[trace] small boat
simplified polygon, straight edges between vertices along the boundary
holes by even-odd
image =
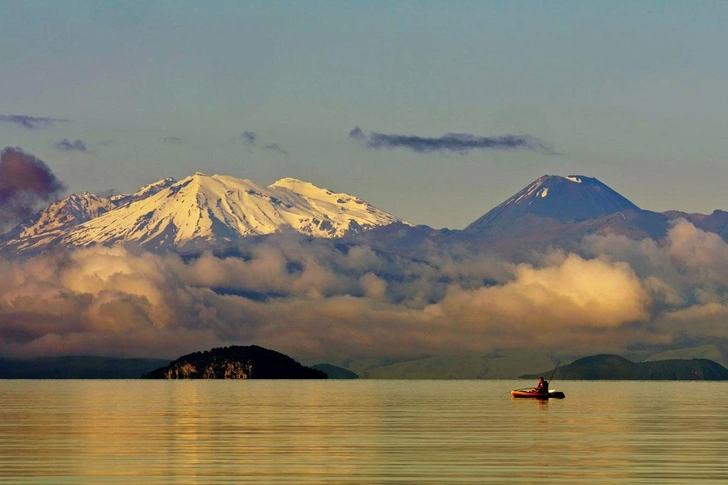
[[[547,393],[540,392],[536,392],[533,390],[512,390],[510,395],[514,398],[521,398],[544,399],[561,399],[565,398],[565,394],[561,391],[551,390]]]

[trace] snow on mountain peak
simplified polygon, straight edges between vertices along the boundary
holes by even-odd
[[[113,201],[106,198],[106,213],[63,228],[47,239],[65,246],[84,246],[131,242],[153,249],[161,248],[175,250],[232,241],[240,237],[290,231],[312,236],[329,238],[355,234],[375,227],[403,221],[355,197],[320,188],[311,183],[291,178],[284,178],[267,187],[246,179],[222,175],[208,175],[198,172],[179,181],[164,179],[149,185],[132,195],[116,196]],[[16,247],[21,247],[23,243],[16,240],[11,243]]]
[[[322,201],[332,202],[338,204],[346,204],[350,202],[360,205],[368,205],[362,200],[344,193],[335,193],[327,189],[318,187],[312,183],[303,181],[293,178],[283,178],[270,185],[269,188],[274,190],[279,189],[285,189],[302,196],[312,199],[316,199]]]
[[[118,206],[124,205],[134,201],[140,200],[155,194],[161,190],[162,190],[177,182],[173,177],[168,177],[149,184],[143,187],[138,191],[132,194],[121,194],[110,197],[110,200]]]
[[[35,214],[31,218],[20,225],[14,231],[19,238],[33,237],[45,233],[64,230],[93,219],[104,213],[116,208],[115,204],[106,198],[85,192],[81,194],[73,194],[65,198],[50,204],[46,209]]]

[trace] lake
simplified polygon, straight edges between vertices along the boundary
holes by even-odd
[[[521,381],[423,381],[395,380],[315,381],[60,381],[0,381],[0,484],[288,484],[393,484],[502,483],[647,484],[728,483],[728,383],[688,382],[613,382],[555,381],[551,387],[566,392],[566,399],[544,402],[512,399],[507,391],[534,383]]]

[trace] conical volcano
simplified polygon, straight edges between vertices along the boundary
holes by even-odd
[[[483,232],[494,225],[518,224],[518,220],[528,215],[551,219],[561,222],[570,223],[594,219],[630,209],[639,210],[637,206],[595,178],[575,175],[565,177],[549,175],[544,175],[466,227],[465,231],[471,233]]]

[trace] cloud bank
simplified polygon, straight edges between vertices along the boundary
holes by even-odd
[[[547,152],[551,151],[545,143],[529,135],[514,135],[510,134],[496,137],[487,137],[464,133],[448,133],[436,138],[410,135],[375,133],[375,132],[366,133],[357,126],[349,134],[350,138],[354,139],[364,144],[367,148],[376,149],[387,149],[404,148],[419,153],[426,153],[439,151],[444,152],[454,152],[465,154],[474,150],[510,150],[523,149]]]
[[[65,189],[65,185],[61,182],[44,162],[19,148],[7,147],[0,152],[0,231],[30,215],[38,209],[40,205],[49,203],[59,197]]]
[[[271,238],[248,246],[239,256],[218,257],[208,253],[192,260],[133,251],[119,247],[63,251],[17,262],[0,261],[0,354],[21,355],[95,354],[170,357],[219,345],[258,344],[300,357],[320,358],[485,353],[495,349],[508,348],[590,352],[620,352],[633,346],[659,346],[705,342],[728,342],[728,244],[683,221],[673,227],[663,245],[650,240],[633,241],[617,236],[594,236],[584,240],[582,254],[549,252],[532,264],[513,264],[488,255],[438,254],[417,261],[380,253],[365,245],[348,246],[296,237]]]

